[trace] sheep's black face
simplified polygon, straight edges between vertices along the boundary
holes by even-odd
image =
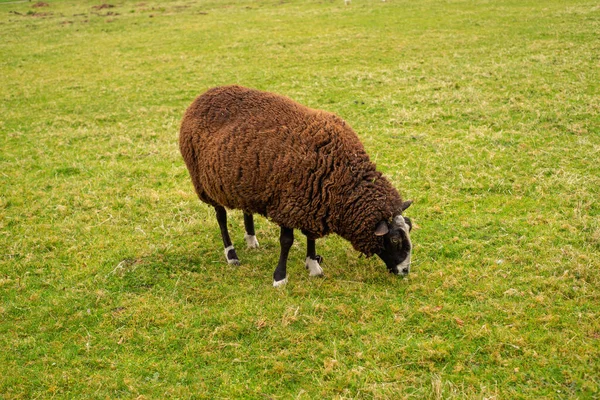
[[[410,270],[410,266],[412,245],[410,239],[410,232],[412,225],[411,220],[398,214],[391,223],[382,221],[376,231],[376,235],[383,236],[383,249],[377,254],[385,263],[389,272],[396,274],[407,275]]]
[[[410,238],[410,233],[412,226],[410,219],[399,214],[391,222],[381,221],[376,228],[375,235],[383,238],[383,248],[377,254],[385,263],[389,272],[396,274],[408,275],[410,268],[412,246]],[[412,203],[412,200],[402,203],[402,211],[406,210]]]

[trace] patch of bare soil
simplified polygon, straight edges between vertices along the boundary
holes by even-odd
[[[32,7],[37,8],[45,7],[49,7],[49,4],[45,2],[41,1],[38,2],[32,5]]]
[[[103,3],[103,4],[91,7],[94,8],[92,9],[98,10],[110,8],[114,8],[115,6],[111,4]]]
[[[9,11],[9,13],[21,16],[23,16],[28,17],[26,16],[33,17],[46,17],[51,16],[54,14],[51,12],[39,12],[29,11],[25,14],[20,13],[15,11]]]

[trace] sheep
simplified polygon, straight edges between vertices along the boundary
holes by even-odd
[[[305,264],[310,276],[322,276],[322,257],[316,254],[315,240],[333,232],[349,241],[355,249],[367,256],[378,255],[391,273],[405,275],[409,273],[412,247],[410,236],[412,225],[410,219],[401,215],[413,201],[403,201],[399,193],[372,163],[357,135],[344,120],[332,113],[309,108],[277,94],[232,85],[212,88],[196,98],[186,111],[181,124],[179,139],[180,150],[199,199],[215,208],[224,246],[225,257],[229,264],[240,265],[227,228],[227,208],[243,210],[246,242],[249,248],[259,247],[255,234],[253,214],[263,215],[280,226],[280,258],[273,275],[273,285],[277,287],[287,283],[287,258],[294,239],[293,229],[301,231],[308,238]]]

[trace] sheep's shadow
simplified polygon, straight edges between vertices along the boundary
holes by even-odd
[[[204,283],[227,282],[232,284],[242,278],[263,281],[270,286],[271,276],[276,265],[279,254],[279,250],[275,243],[264,240],[266,245],[258,250],[244,249],[240,251],[241,266],[228,265],[221,250],[212,246],[199,246],[192,249],[188,247],[174,247],[158,249],[150,254],[123,259],[111,274],[121,279],[123,285],[131,290],[152,288],[167,280],[176,280],[182,275],[192,275]],[[300,242],[290,259],[288,267],[288,276],[294,281],[307,280],[307,284],[330,282],[336,286],[346,283],[373,286],[402,288],[408,284],[407,280],[387,273],[382,263],[366,259],[358,255],[325,251],[325,260],[323,264],[325,274],[324,278],[314,277],[308,278],[304,265],[304,244]]]

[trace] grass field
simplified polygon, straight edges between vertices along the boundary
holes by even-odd
[[[90,0],[48,0],[48,7],[34,7],[35,2],[0,2],[0,398],[248,398],[297,399],[330,398],[395,399],[403,398],[556,399],[600,398],[600,6],[591,0],[419,0],[355,0],[346,7],[343,1],[117,0],[110,9]],[[226,266],[214,212],[197,200],[177,146],[179,121],[193,98],[211,86],[233,83],[278,92],[309,106],[335,112],[353,126],[378,167],[413,204],[407,213],[415,223],[412,273],[405,279],[390,275],[379,259],[362,257],[336,235],[317,241],[318,253],[324,256],[325,278],[310,278],[303,267],[305,239],[298,234],[290,256],[288,286],[274,290],[271,276],[278,259],[278,227],[262,218],[256,219],[260,250],[245,250],[241,212],[231,212],[230,225],[242,266]]]

